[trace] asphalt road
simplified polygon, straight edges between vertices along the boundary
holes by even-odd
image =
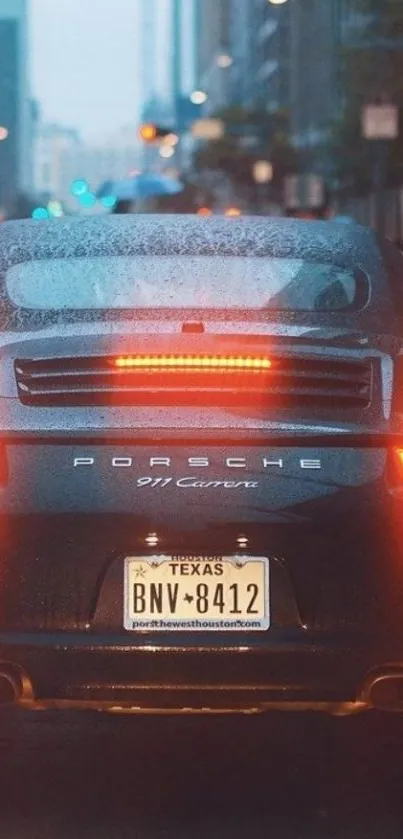
[[[282,715],[254,718],[137,718],[90,715],[3,711],[0,717],[0,839],[176,839],[269,839],[304,837],[340,839],[400,839],[403,835],[403,717],[383,717],[375,714],[345,719]]]

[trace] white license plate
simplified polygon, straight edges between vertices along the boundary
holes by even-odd
[[[270,625],[269,600],[269,561],[267,557],[219,556],[210,558],[165,556],[127,557],[125,561],[124,590],[124,626],[126,630],[177,631],[265,631]]]

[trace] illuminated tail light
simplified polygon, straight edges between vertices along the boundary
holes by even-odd
[[[0,485],[6,484],[8,479],[8,466],[6,450],[5,446],[1,444],[0,449]]]
[[[392,448],[388,450],[387,471],[387,484],[390,489],[403,490],[403,448]]]
[[[258,405],[300,410],[326,410],[331,417],[334,411],[364,411],[370,406],[372,394],[372,363],[366,360],[358,362],[331,357],[321,358],[274,351],[264,348],[228,348],[227,344],[214,348],[199,349],[197,335],[188,349],[162,351],[156,337],[148,346],[158,348],[157,353],[142,346],[141,350],[99,355],[83,355],[63,357],[18,359],[14,362],[19,399],[23,405],[160,405],[220,407],[254,407]],[[203,331],[203,324],[188,322],[189,331]]]
[[[138,355],[119,357],[114,362],[116,367],[122,369],[171,369],[182,370],[190,368],[194,370],[225,370],[266,371],[271,368],[272,363],[267,357],[241,356],[227,356],[187,355]]]

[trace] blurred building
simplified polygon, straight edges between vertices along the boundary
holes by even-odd
[[[34,187],[35,193],[38,197],[42,196],[60,200],[63,196],[64,176],[63,172],[64,162],[66,152],[78,155],[81,149],[81,140],[77,131],[59,124],[39,122],[34,143]]]
[[[34,186],[36,195],[43,200],[56,200],[62,202],[73,208],[77,204],[70,191],[73,181],[84,179],[88,184],[91,191],[96,192],[104,181],[126,178],[140,166],[140,147],[137,137],[137,125],[127,125],[110,137],[103,145],[95,146],[84,143],[76,130],[59,124],[42,124],[38,128],[35,146]]]
[[[180,67],[180,71],[177,77],[177,91],[186,96],[190,94],[195,88],[197,80],[197,48],[199,24],[198,13],[198,5],[197,0],[174,0],[174,15],[176,19],[175,30],[177,43],[179,43]]]
[[[326,149],[332,122],[339,116],[343,101],[343,85],[342,72],[343,50],[357,22],[356,0],[318,0],[306,0],[302,3],[290,3],[290,66],[291,120],[293,139],[305,158],[306,168],[314,165],[325,174],[327,165]]]
[[[231,104],[246,107],[258,107],[269,111],[289,106],[289,50],[290,28],[290,3],[275,7],[264,0],[197,0],[198,10],[198,86],[209,95],[205,107],[205,113],[212,113]]]
[[[141,15],[140,19],[141,35],[140,70],[142,96],[143,104],[152,100],[156,95],[157,87],[156,70],[158,41],[156,29],[157,11],[156,6],[157,0],[141,0]]]
[[[339,13],[340,0],[328,0],[325,4],[320,0],[308,0],[307,3],[292,4],[291,21],[290,83],[291,91],[291,123],[294,143],[302,150],[315,149],[326,142],[330,121],[337,114],[340,98],[339,62],[341,45],[341,17]]]
[[[0,0],[0,139],[0,179],[0,206],[8,210],[12,209],[18,193],[29,192],[32,186],[32,166],[33,114],[28,81],[28,37],[27,4],[26,0]]]
[[[149,168],[184,167],[189,157],[191,142],[186,130],[191,93],[194,89],[196,83],[197,41],[196,37],[197,17],[196,0],[143,0],[142,11],[142,24],[143,38],[142,61],[143,97],[142,122],[154,122],[180,132],[181,136],[181,145],[169,159],[160,156],[158,147],[146,145],[143,149],[143,166]]]
[[[173,17],[172,10],[173,0],[141,0],[141,14],[140,23],[142,36],[141,67],[140,71],[142,83],[142,96],[143,104],[155,99],[172,105],[173,97],[173,78],[172,55],[174,38],[173,27]]]
[[[254,83],[253,101],[258,108],[273,111],[290,107],[290,19],[292,2],[277,6],[270,5],[266,0],[253,0],[254,32],[254,41],[252,45],[254,60],[254,71],[253,75]]]
[[[197,87],[208,95],[204,110],[206,115],[211,114],[227,106],[232,98],[231,74],[229,66],[223,67],[222,57],[226,56],[232,63],[231,42],[231,0],[197,0]],[[234,35],[236,40],[238,35]]]
[[[228,84],[229,98],[233,104],[240,104],[248,109],[254,107],[257,96],[257,76],[260,66],[259,57],[257,53],[257,44],[260,21],[256,17],[256,12],[254,0],[229,0],[229,53],[232,63],[227,70],[223,69],[230,77]]]
[[[85,180],[91,193],[95,194],[104,182],[125,179],[138,170],[141,165],[141,151],[136,135],[136,126],[127,126],[109,138],[108,142],[99,146],[87,145],[83,143],[73,144],[62,152],[60,159],[60,182],[59,193],[55,197],[72,208],[77,208],[77,201],[71,194],[71,187],[74,181]]]
[[[212,113],[231,104],[270,111],[289,110],[293,142],[299,148],[304,167],[325,174],[327,169],[327,145],[331,123],[338,115],[343,104],[342,71],[343,48],[360,22],[356,0],[293,0],[276,6],[266,0],[198,0],[198,84],[207,94],[205,113]]]
[[[172,0],[141,0],[141,14],[140,23],[142,36],[141,65],[140,72],[142,83],[142,98],[141,121],[171,125],[173,118],[173,102],[172,63],[171,58],[173,37],[172,16]],[[159,161],[158,150],[153,146],[144,145],[142,151],[142,166],[146,169],[154,168]]]

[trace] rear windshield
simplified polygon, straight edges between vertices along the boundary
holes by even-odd
[[[332,312],[361,309],[369,297],[369,284],[366,275],[361,271],[330,264],[291,258],[216,256],[136,256],[106,256],[32,261],[14,266],[7,271],[5,279],[8,297],[16,307],[34,310],[99,310],[188,308],[193,309],[243,309],[322,312]]]

